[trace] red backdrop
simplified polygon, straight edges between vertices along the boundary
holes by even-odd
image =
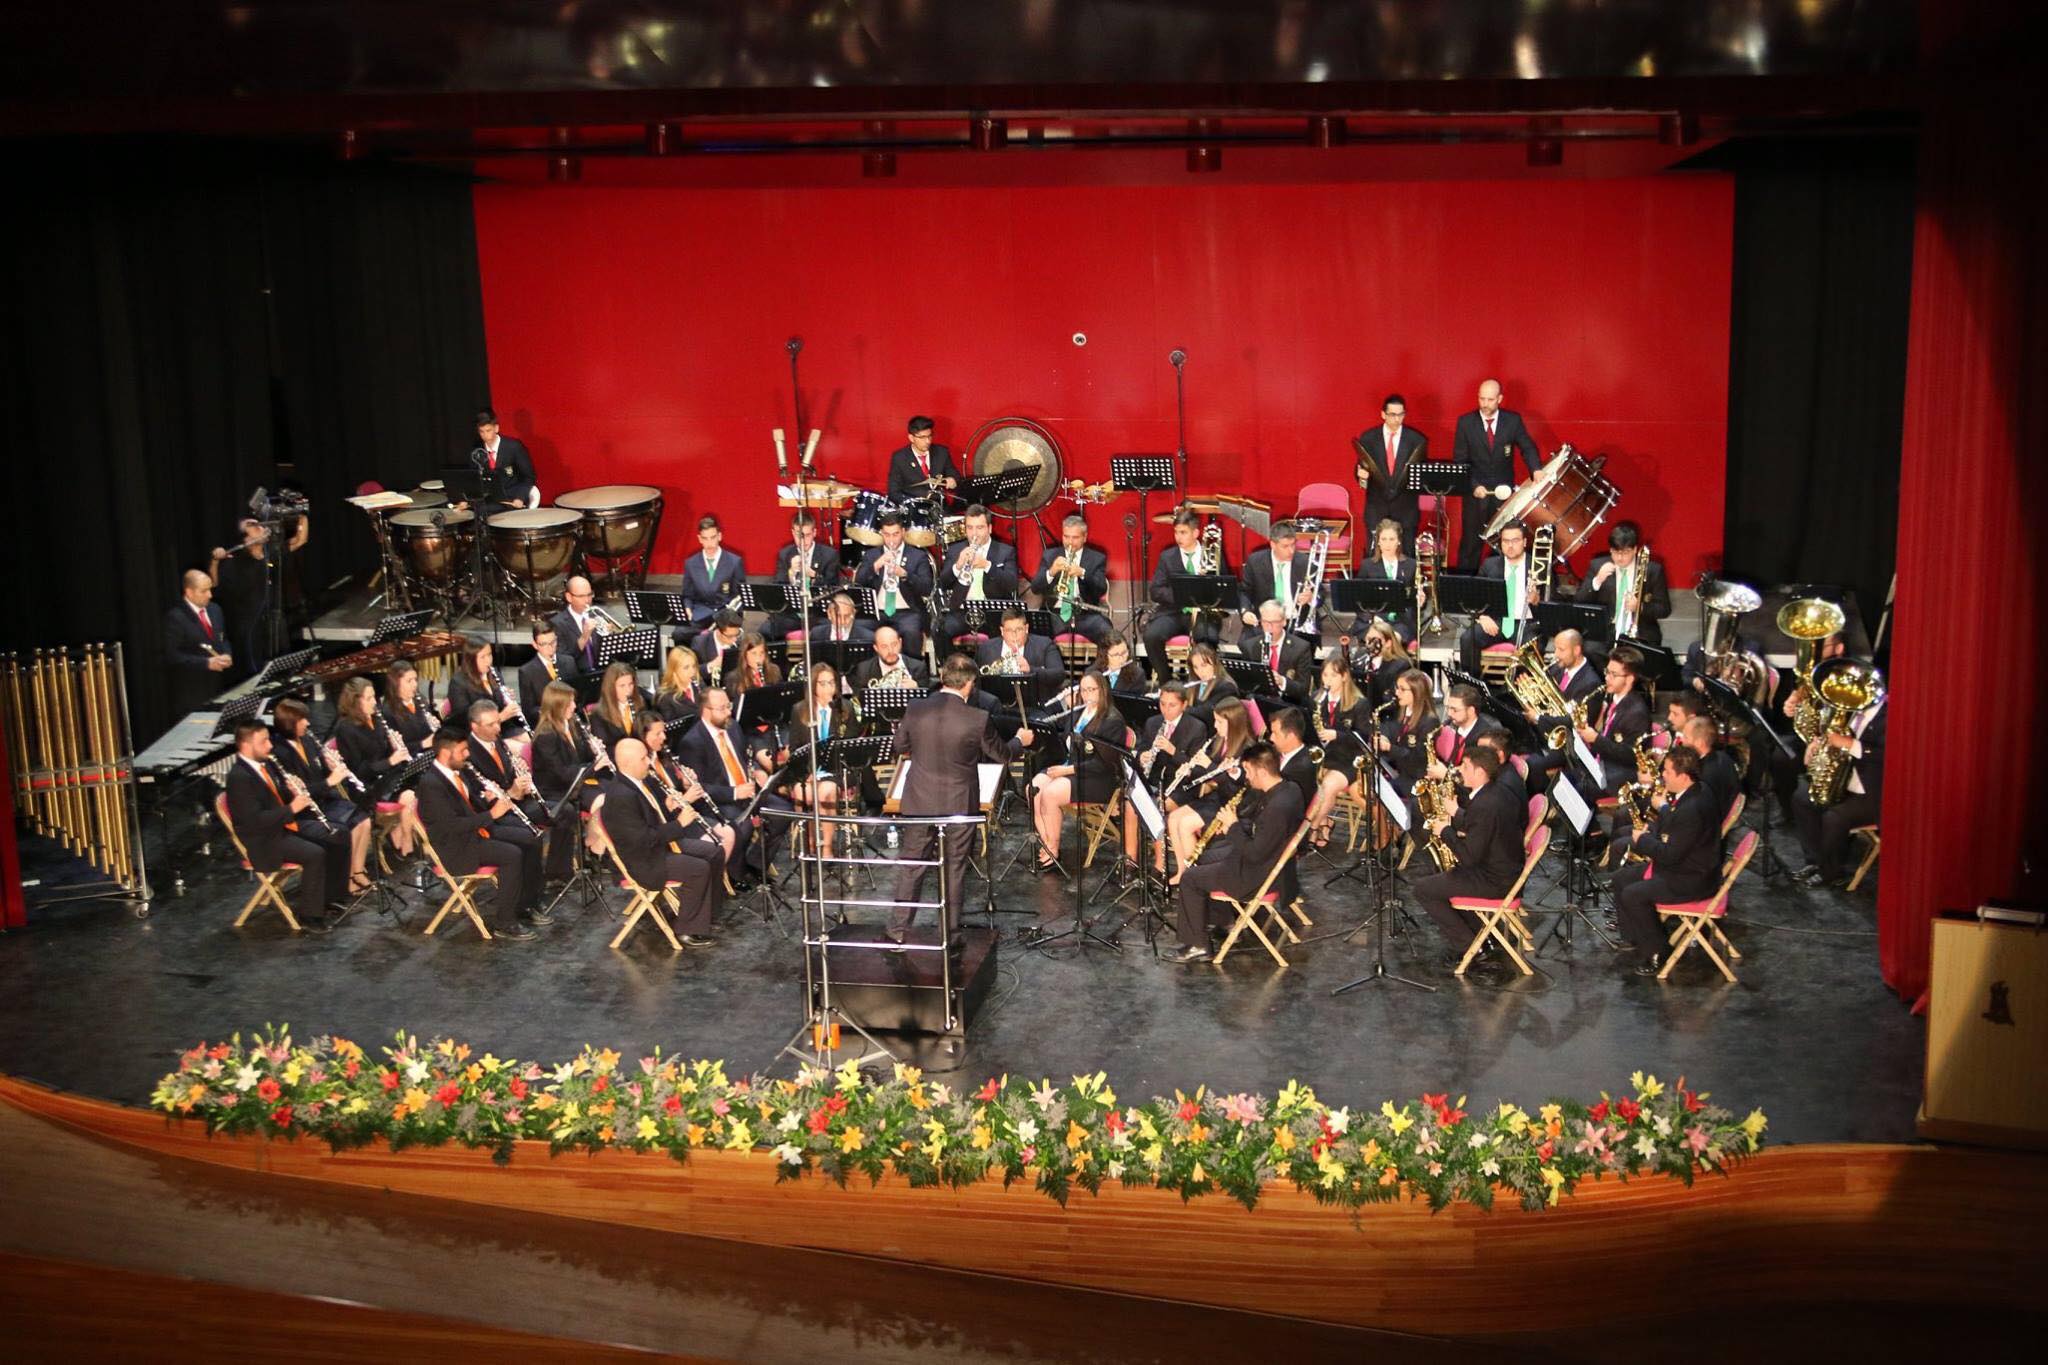
[[[1325,478],[1351,485],[1349,438],[1373,420],[1384,392],[1403,391],[1413,423],[1447,456],[1453,421],[1484,376],[1498,375],[1546,454],[1563,442],[1607,454],[1628,515],[1640,521],[1682,586],[1719,551],[1722,533],[1732,189],[1722,176],[1598,180],[967,187],[739,188],[479,186],[475,200],[493,391],[508,427],[530,444],[545,492],[615,481],[661,485],[669,500],[657,569],[678,565],[697,515],[714,510],[754,566],[785,538],[786,515],[774,506],[770,427],[794,427],[784,340],[802,334],[806,409],[823,434],[819,467],[876,488],[910,413],[929,412],[957,451],[984,419],[1012,414],[1044,422],[1063,445],[1069,477],[1105,479],[1111,452],[1172,450],[1176,439],[1171,348],[1186,347],[1192,488],[1249,493],[1289,510],[1300,485]],[[1090,517],[1120,568],[1120,502]]]

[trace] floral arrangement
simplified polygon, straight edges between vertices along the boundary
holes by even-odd
[[[955,1090],[900,1064],[885,1079],[846,1064],[833,1072],[806,1066],[794,1080],[728,1076],[721,1062],[649,1056],[627,1063],[615,1050],[590,1048],[554,1067],[482,1055],[448,1038],[426,1043],[402,1030],[374,1061],[358,1043],[328,1036],[297,1045],[286,1028],[268,1027],[252,1039],[192,1047],[152,1093],[152,1105],[220,1133],[319,1138],[339,1150],[383,1139],[391,1148],[458,1143],[509,1159],[515,1139],[546,1140],[554,1152],[616,1150],[666,1153],[682,1162],[693,1149],[762,1153],[783,1180],[814,1170],[843,1185],[856,1174],[874,1181],[890,1170],[917,1186],[1027,1181],[1063,1204],[1076,1186],[1095,1193],[1106,1182],[1171,1190],[1186,1199],[1219,1192],[1253,1207],[1265,1185],[1284,1178],[1322,1202],[1347,1207],[1417,1197],[1439,1211],[1459,1199],[1488,1210],[1500,1195],[1533,1209],[1555,1204],[1586,1178],[1661,1175],[1690,1183],[1699,1171],[1722,1172],[1760,1146],[1767,1118],[1757,1109],[1741,1120],[1686,1087],[1636,1072],[1623,1095],[1542,1104],[1533,1114],[1510,1102],[1476,1112],[1440,1093],[1370,1109],[1330,1106],[1293,1081],[1275,1097],[1196,1091],[1125,1105],[1099,1072],[1059,1084],[996,1078],[973,1090]]]

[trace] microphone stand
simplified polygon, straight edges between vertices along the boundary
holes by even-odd
[[[1185,349],[1175,348],[1169,355],[1169,361],[1175,368],[1178,435],[1176,457],[1182,488],[1187,488],[1187,455],[1185,431],[1185,402],[1184,369],[1187,357]]]

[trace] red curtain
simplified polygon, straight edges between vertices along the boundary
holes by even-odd
[[[1980,84],[1928,110],[1921,145],[1901,475],[1896,604],[1882,830],[1884,843],[1879,902],[1880,957],[1884,980],[1905,999],[1918,1002],[1928,983],[1931,918],[1937,911],[2041,892],[2047,726],[2042,716],[2044,574],[2042,423],[2022,420],[2042,406],[2048,370],[2048,275],[2033,244],[2043,139],[2035,111]],[[2025,885],[2020,858],[2032,849],[2034,884]]]

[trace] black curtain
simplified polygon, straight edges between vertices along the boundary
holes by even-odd
[[[299,567],[310,590],[375,562],[365,518],[338,500],[366,478],[403,486],[466,449],[471,408],[489,398],[469,185],[460,177],[240,147],[76,142],[15,149],[18,197],[0,221],[0,407],[8,415],[11,467],[4,527],[18,557],[16,583],[0,608],[0,642],[13,649],[97,640],[124,642],[135,731],[149,737],[171,720],[160,681],[161,616],[177,598],[179,574],[229,541],[255,487],[294,483],[312,499],[312,537]]]
[[[1855,589],[1868,626],[1875,629],[1895,565],[1899,470],[1913,241],[1914,171],[1909,140],[1854,140],[1729,145],[1693,163],[1736,171],[1736,193],[1726,509],[1726,561],[1731,575],[1761,586],[1790,582],[1836,583]]]

